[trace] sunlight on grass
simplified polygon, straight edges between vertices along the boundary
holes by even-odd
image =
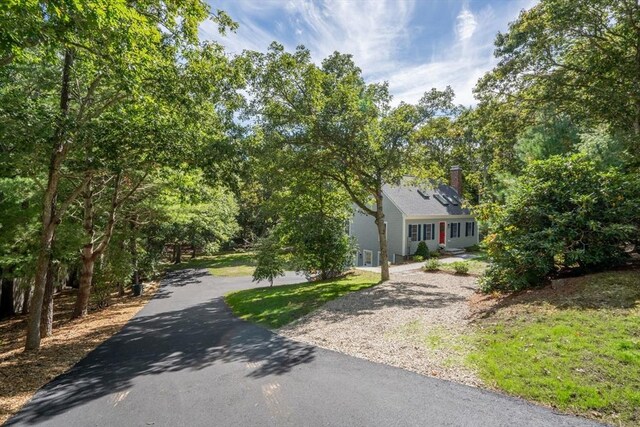
[[[191,268],[206,268],[213,276],[228,277],[233,277],[252,276],[255,269],[255,256],[253,252],[233,252],[229,253],[225,253],[208,256],[203,256],[192,259],[177,265],[173,265],[168,268],[170,271]]]
[[[638,425],[640,420],[640,276],[637,271],[598,274],[590,277],[571,295],[509,307],[508,315],[499,313],[483,324],[477,336],[476,350],[468,359],[476,365],[482,378],[488,383],[509,393],[551,405],[560,409],[598,418],[611,423],[626,425]]]
[[[468,259],[470,260],[459,261],[468,266],[468,274],[476,276],[479,276],[483,274],[488,265],[488,263],[482,260],[476,259]],[[445,263],[440,263],[439,270],[455,273],[455,269],[451,264]]]
[[[224,298],[237,317],[271,328],[277,328],[293,321],[316,309],[329,301],[349,293],[370,287],[379,283],[379,275],[365,272],[353,272],[339,279],[317,282],[308,282],[291,285],[269,287],[245,290],[231,293]]]

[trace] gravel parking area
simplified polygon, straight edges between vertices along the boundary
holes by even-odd
[[[279,330],[281,334],[296,340],[366,359],[399,367],[423,374],[475,386],[482,384],[471,369],[465,368],[461,362],[467,346],[472,345],[465,339],[470,313],[468,299],[476,290],[476,278],[442,273],[426,273],[418,271],[393,273],[389,282],[333,300],[320,309]]]

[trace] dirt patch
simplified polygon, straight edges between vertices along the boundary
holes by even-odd
[[[93,310],[83,319],[69,320],[75,299],[76,290],[66,290],[56,295],[54,302],[54,336],[43,339],[40,350],[36,352],[23,353],[27,316],[19,316],[0,323],[0,424],[4,423],[8,418],[19,410],[33,395],[40,388],[51,380],[69,369],[89,352],[121,329],[127,321],[137,313],[155,293],[158,287],[158,282],[145,284],[145,294],[141,297],[133,297],[129,295],[118,297],[114,295],[109,306],[102,310]]]
[[[521,316],[528,311],[538,311],[543,307],[550,309],[577,308],[584,309],[628,309],[637,306],[640,298],[640,271],[631,270],[629,275],[619,274],[627,270],[615,270],[607,272],[597,273],[584,276],[558,279],[543,287],[531,289],[510,293],[475,294],[470,299],[471,318],[479,320],[492,317],[498,315],[502,318],[507,318]]]
[[[293,339],[366,359],[399,367],[423,374],[477,386],[482,384],[473,371],[465,365],[464,357],[467,353],[470,310],[468,300],[476,291],[476,279],[468,276],[459,276],[443,273],[424,273],[419,271],[393,274],[391,281],[366,290],[353,293],[328,303],[320,309],[292,324],[280,329],[280,333]]]

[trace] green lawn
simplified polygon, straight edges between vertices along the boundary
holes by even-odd
[[[476,276],[479,276],[483,274],[488,265],[486,261],[479,259],[471,259],[467,260],[457,261],[468,266],[468,274]],[[455,269],[451,264],[447,263],[440,263],[439,270],[448,272],[455,273]]]
[[[175,265],[170,266],[168,270],[175,270],[189,268],[207,268],[212,275],[217,276],[233,277],[246,276],[251,276],[255,269],[255,257],[253,252],[231,252],[218,254],[211,256],[203,256]]]
[[[235,315],[249,321],[271,328],[277,328],[291,322],[316,309],[325,303],[348,293],[370,287],[379,283],[379,275],[365,272],[353,272],[339,279],[317,282],[307,282],[298,284],[251,289],[230,293],[225,298]]]
[[[569,292],[540,292],[541,298],[529,298],[504,307],[488,318],[479,322],[475,348],[469,356],[469,360],[487,384],[515,395],[614,424],[640,425],[640,275],[638,271],[602,273],[578,280]]]

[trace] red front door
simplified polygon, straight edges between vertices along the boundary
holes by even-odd
[[[446,235],[446,223],[444,222],[440,222],[439,238],[439,242],[440,244],[444,244],[447,242],[445,241]]]

